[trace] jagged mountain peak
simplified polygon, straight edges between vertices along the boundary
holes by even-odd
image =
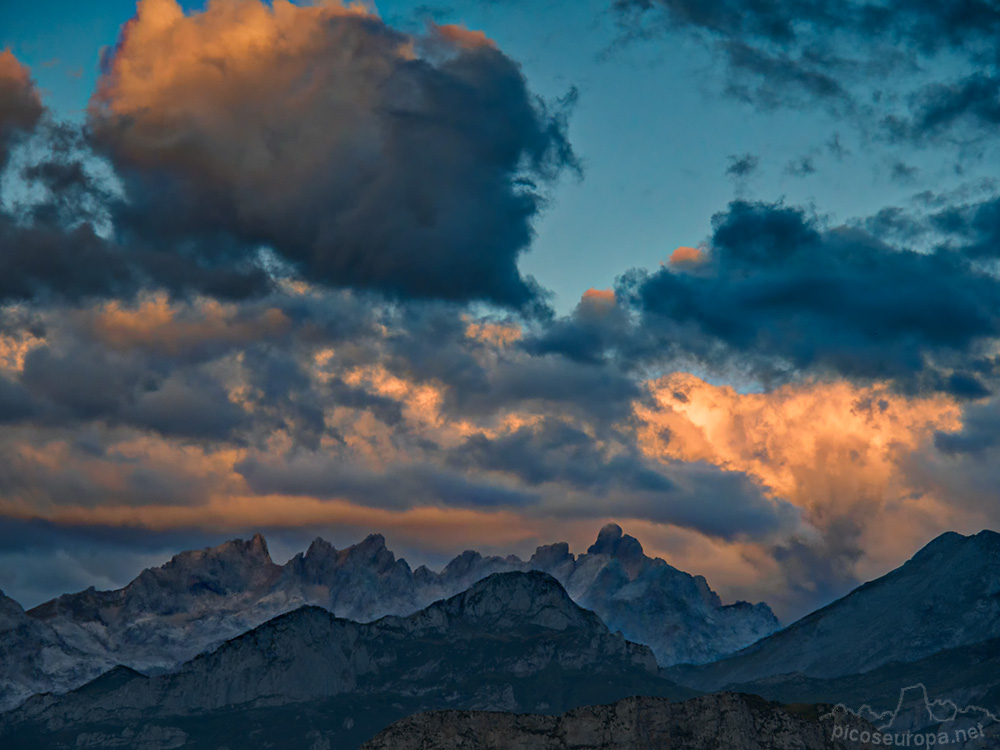
[[[264,536],[256,533],[250,540],[238,539],[230,540],[219,545],[180,553],[158,568],[147,568],[131,583],[122,590],[121,594],[129,607],[152,612],[170,612],[186,606],[183,600],[193,597],[209,596],[218,597],[265,589],[270,586],[280,573],[281,567],[272,562]]]
[[[260,533],[256,533],[250,540],[236,539],[226,541],[214,547],[208,547],[198,550],[185,551],[176,555],[162,567],[162,569],[188,567],[204,563],[218,562],[225,564],[239,563],[244,564],[273,565],[265,538]]]
[[[568,563],[572,564],[577,558],[570,552],[568,543],[564,542],[538,546],[529,561],[531,564],[545,570],[549,570],[559,565]]]
[[[330,557],[336,555],[337,551],[332,544],[320,537],[316,537],[310,544],[303,556],[307,558]]]
[[[603,554],[620,558],[632,559],[645,557],[642,545],[636,538],[623,533],[622,527],[615,523],[610,523],[602,527],[594,544],[589,547],[588,554]]]
[[[384,535],[374,534],[340,551],[320,537],[281,567],[272,562],[263,536],[233,540],[215,547],[181,553],[162,566],[146,570],[124,589],[105,592],[87,591],[61,597],[27,612],[30,618],[42,621],[87,659],[82,675],[90,677],[110,663],[120,663],[144,671],[169,669],[272,618],[305,605],[317,605],[341,618],[368,623],[390,615],[405,617],[470,588],[483,598],[464,615],[493,618],[470,624],[468,633],[481,627],[494,632],[504,630],[503,610],[532,598],[545,605],[528,613],[538,627],[553,628],[575,622],[588,627],[586,617],[600,617],[612,632],[621,631],[627,639],[651,646],[664,665],[685,661],[705,661],[733,651],[776,629],[779,624],[764,604],[750,610],[721,608],[702,579],[697,579],[643,553],[640,543],[611,524],[598,535],[599,553],[574,556],[565,542],[538,547],[530,561],[466,551],[437,573],[423,566],[413,570],[387,547]],[[535,569],[555,578],[524,579],[542,587],[528,596],[500,587],[490,592],[476,583],[494,574]],[[438,618],[447,623],[455,612],[438,607]],[[428,620],[422,625],[432,629],[438,626]]]
[[[397,561],[394,553],[387,548],[385,539],[382,534],[371,534],[362,541],[343,550],[338,553],[338,557],[340,565],[359,565],[370,567],[377,572],[384,572],[396,565]]]

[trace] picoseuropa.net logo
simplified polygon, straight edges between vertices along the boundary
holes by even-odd
[[[856,711],[840,704],[822,718],[832,720],[831,737],[846,744],[855,743],[862,746],[882,746],[916,748],[944,746],[982,750],[1000,748],[1000,719],[989,710],[981,706],[971,705],[960,708],[955,702],[948,700],[930,702],[924,684],[917,684],[901,689],[898,703],[893,711],[877,712],[866,704]],[[875,728],[868,730],[858,728],[855,722],[847,722],[848,717],[862,718]]]

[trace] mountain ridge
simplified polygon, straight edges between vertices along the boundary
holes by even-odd
[[[340,619],[321,607],[305,606],[279,616],[164,675],[148,676],[120,667],[67,694],[35,696],[13,711],[0,715],[0,745],[6,748],[58,747],[83,733],[89,736],[166,727],[175,735],[200,722],[238,734],[265,711],[316,712],[318,724],[333,739],[353,736],[358,743],[382,727],[328,726],[325,714],[348,711],[345,720],[361,710],[371,723],[428,708],[451,706],[503,710],[558,711],[604,698],[616,700],[635,690],[678,698],[695,694],[662,678],[650,649],[610,632],[597,616],[574,603],[556,579],[539,571],[494,574],[454,597],[436,602],[408,617],[388,616],[367,624]],[[92,747],[116,746],[110,739],[91,742]],[[378,712],[358,707],[379,704]]]
[[[462,591],[493,573],[538,570],[554,575],[584,608],[595,611],[614,630],[621,630],[629,640],[649,644],[661,663],[710,660],[760,638],[780,625],[767,605],[724,605],[702,576],[690,576],[660,559],[647,557],[640,543],[615,524],[607,524],[587,553],[575,556],[565,542],[539,546],[527,562],[513,555],[485,557],[474,550],[462,552],[436,573],[423,565],[414,570],[387,547],[384,535],[373,534],[341,551],[319,537],[282,566],[271,559],[265,538],[258,533],[248,540],[231,540],[215,547],[180,552],[160,567],[143,570],[130,584],[114,591],[87,591],[64,595],[29,610],[26,614],[51,629],[68,650],[84,663],[77,672],[32,685],[30,691],[66,691],[118,663],[151,674],[167,671],[281,614],[305,605],[321,606],[346,619],[367,623],[389,614],[406,615]],[[0,696],[0,711],[15,705],[15,698]]]
[[[759,641],[713,663],[704,665],[674,665],[665,670],[675,679],[702,689],[718,689],[725,685],[752,683],[781,675],[799,674],[805,677],[832,678],[866,672],[894,661],[916,661],[943,650],[1000,638],[1000,534],[989,530],[966,536],[949,531],[933,539],[899,567],[874,580],[862,584],[844,596]]]

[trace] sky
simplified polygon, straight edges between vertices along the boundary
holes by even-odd
[[[114,588],[178,551],[264,531],[279,562],[319,535],[342,547],[377,531],[412,564],[438,565],[465,549],[528,555],[539,544],[566,540],[580,553],[612,519],[678,568],[705,575],[726,600],[768,601],[786,622],[897,566],[938,533],[999,528],[1000,194],[996,172],[1000,115],[1000,5],[996,1],[820,0],[746,4],[730,0],[465,0],[440,6],[406,1],[346,5],[336,2],[43,0],[0,7],[0,589],[28,606],[85,587]]]

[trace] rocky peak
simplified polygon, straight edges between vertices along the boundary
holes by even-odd
[[[122,591],[126,599],[153,612],[182,606],[175,596],[179,593],[196,596],[207,594],[223,596],[269,586],[280,572],[280,567],[272,562],[263,535],[256,534],[249,540],[230,540],[218,546],[180,553],[162,566],[145,570]]]
[[[384,536],[380,534],[371,534],[361,542],[338,553],[343,565],[358,565],[368,567],[379,573],[383,573],[395,565],[396,561],[394,553],[387,549]]]
[[[597,540],[588,550],[588,554],[604,554],[616,557],[628,558],[643,557],[644,553],[641,543],[634,537],[623,533],[622,527],[615,523],[609,523],[600,530]]]
[[[480,565],[483,560],[482,555],[476,551],[472,550],[465,550],[448,563],[442,571],[442,576],[449,578],[461,578]]]
[[[588,555],[607,555],[621,562],[630,579],[634,579],[639,573],[650,565],[653,561],[646,556],[640,542],[634,537],[624,534],[620,526],[614,523],[609,523],[600,530],[597,540],[588,550]]]
[[[452,617],[457,616],[470,623],[485,624],[499,632],[515,625],[534,625],[553,630],[563,630],[571,626],[600,625],[598,618],[575,604],[558,581],[542,571],[519,572],[496,573],[478,582],[464,592],[440,604]]]
[[[930,541],[913,556],[908,564],[921,563],[935,564],[961,550],[969,538],[956,532],[950,531],[942,534]]]
[[[335,556],[337,552],[336,548],[331,544],[320,537],[316,537],[310,544],[305,554],[305,558],[319,558],[323,559]]]
[[[573,563],[576,558],[569,550],[569,544],[564,542],[554,544],[539,546],[530,559],[529,563],[533,568],[550,571],[560,566]]]

